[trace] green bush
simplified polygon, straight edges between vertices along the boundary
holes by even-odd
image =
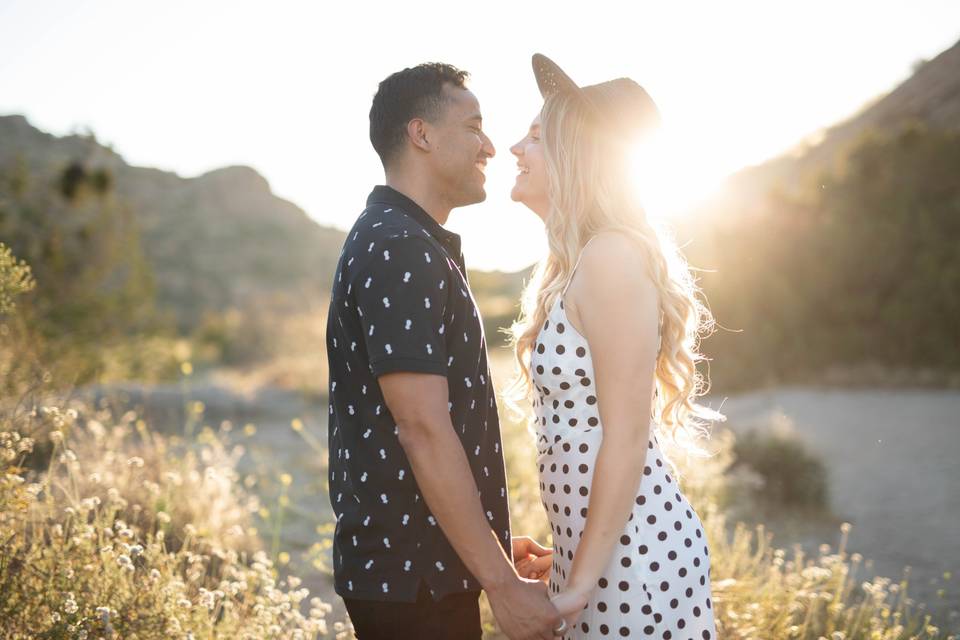
[[[0,241],[0,314],[8,314],[15,310],[15,298],[33,289],[35,285],[29,266],[24,261],[18,261],[13,255],[11,250]]]
[[[822,462],[812,454],[804,443],[794,436],[780,433],[768,433],[750,429],[735,439],[733,448],[734,460],[731,469],[744,465],[760,476],[763,482],[755,491],[757,497],[762,503],[788,508],[798,508],[822,510],[827,509],[828,489],[826,470]]]

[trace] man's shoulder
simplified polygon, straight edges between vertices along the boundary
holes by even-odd
[[[369,252],[373,248],[380,246],[413,247],[424,246],[442,254],[442,245],[423,226],[405,212],[401,207],[391,204],[374,203],[366,207],[356,220],[348,233],[345,243],[345,252]]]
[[[371,271],[378,272],[399,269],[406,271],[428,273],[435,279],[450,280],[451,276],[449,262],[442,246],[424,227],[395,207],[390,211],[383,211],[392,207],[374,206],[363,210],[346,237],[341,257],[341,274],[337,276],[342,286],[348,287],[359,278],[368,278]]]

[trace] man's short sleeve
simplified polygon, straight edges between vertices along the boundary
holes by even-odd
[[[432,373],[446,376],[447,364],[443,322],[448,290],[446,261],[442,255],[427,239],[410,235],[386,238],[371,244],[372,258],[353,276],[351,286],[359,317],[371,369],[375,376],[397,371]]]

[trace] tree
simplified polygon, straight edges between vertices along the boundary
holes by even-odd
[[[103,167],[90,167],[78,160],[45,172],[28,170],[22,161],[0,169],[0,239],[30,265],[37,286],[24,299],[21,317],[25,334],[18,336],[36,349],[36,360],[61,369],[71,381],[84,382],[96,379],[102,368],[102,348],[161,327],[153,304],[154,287],[150,268],[142,252],[134,214],[114,193],[111,174]]]

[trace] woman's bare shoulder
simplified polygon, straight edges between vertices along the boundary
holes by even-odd
[[[595,235],[583,251],[580,268],[584,271],[584,280],[588,281],[592,288],[609,282],[622,285],[644,279],[644,258],[636,240],[619,231],[603,231]]]

